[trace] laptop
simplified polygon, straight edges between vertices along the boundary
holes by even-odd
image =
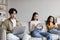
[[[13,34],[20,34],[24,33],[25,29],[25,26],[21,26],[19,27],[15,27],[13,30]]]

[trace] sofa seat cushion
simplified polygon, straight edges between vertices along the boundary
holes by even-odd
[[[34,37],[36,38],[32,37],[31,38],[30,40],[46,40],[46,38],[45,37],[41,38],[38,38]]]
[[[57,40],[59,37],[59,35],[54,34],[50,34],[52,35],[52,39],[55,40]]]

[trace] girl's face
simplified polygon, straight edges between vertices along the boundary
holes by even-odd
[[[50,22],[53,22],[53,17],[51,17],[50,20]]]
[[[40,15],[36,14],[34,17],[34,20],[38,20],[38,16]]]

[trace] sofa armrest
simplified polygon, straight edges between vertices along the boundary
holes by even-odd
[[[2,38],[4,40],[6,40],[6,30],[3,30],[3,31],[2,35],[3,33]]]

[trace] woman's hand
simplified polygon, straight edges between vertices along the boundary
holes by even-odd
[[[36,24],[32,25],[32,27],[34,27],[36,29],[38,25],[34,25]]]

